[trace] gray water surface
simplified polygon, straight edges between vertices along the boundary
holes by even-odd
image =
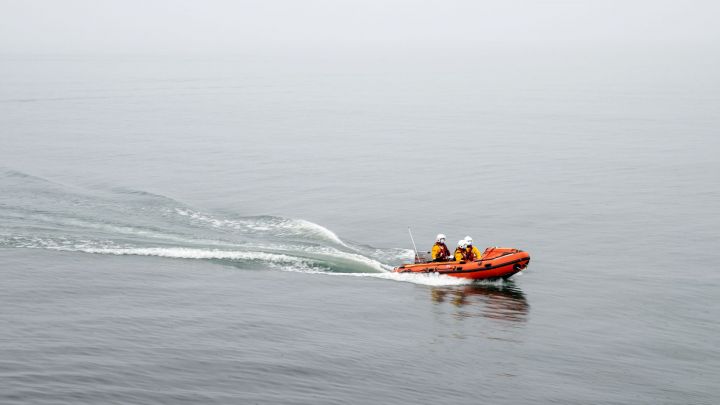
[[[3,56],[0,73],[0,336],[0,403],[476,403],[711,404],[718,403],[720,283],[716,261],[720,239],[718,135],[720,124],[720,80],[714,56],[689,50],[671,55],[650,49],[630,53],[577,51],[561,55],[538,51],[519,53],[497,50],[471,53],[356,52],[214,56]],[[429,249],[437,232],[447,233],[451,243],[470,234],[479,246],[511,246],[530,252],[530,268],[506,282],[471,284],[438,276],[395,276],[387,270],[413,257],[406,227],[411,226],[420,249]]]

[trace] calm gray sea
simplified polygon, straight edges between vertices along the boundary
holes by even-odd
[[[704,49],[494,49],[419,50],[380,49],[249,53],[230,55],[4,55],[0,57],[0,404],[159,404],[164,403],[256,404],[720,404],[720,277],[718,270],[720,239],[720,58]],[[470,284],[446,277],[394,275],[387,271],[412,256],[408,225],[421,249],[429,249],[437,232],[448,234],[450,244],[470,234],[479,246],[517,247],[531,253],[530,267],[507,282]]]

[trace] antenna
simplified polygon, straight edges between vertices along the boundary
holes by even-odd
[[[416,245],[410,227],[408,227],[408,231],[414,248],[415,254],[415,261],[417,262],[419,259],[419,257]]]

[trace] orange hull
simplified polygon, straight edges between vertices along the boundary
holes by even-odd
[[[493,247],[485,249],[480,260],[469,262],[459,262],[455,261],[447,262],[433,262],[409,264],[404,264],[394,269],[393,272],[404,273],[437,273],[455,277],[477,280],[507,279],[518,272],[526,268],[530,261],[530,257],[528,253],[518,249]]]

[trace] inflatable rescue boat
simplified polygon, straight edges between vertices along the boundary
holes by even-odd
[[[512,248],[490,247],[481,254],[481,259],[469,262],[461,261],[437,262],[427,261],[422,258],[417,258],[414,264],[404,264],[393,269],[394,272],[403,273],[437,273],[455,277],[479,280],[507,279],[526,268],[530,260],[530,255],[524,251]]]

